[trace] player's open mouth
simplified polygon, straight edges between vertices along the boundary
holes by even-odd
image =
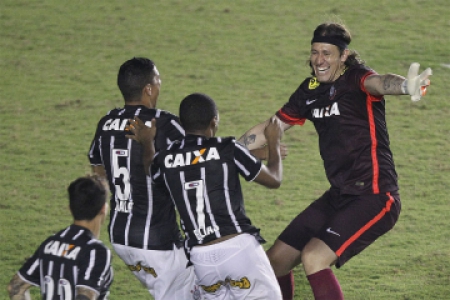
[[[317,71],[321,73],[325,72],[331,68],[329,67],[325,68],[317,68]]]

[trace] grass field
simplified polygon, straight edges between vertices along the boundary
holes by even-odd
[[[272,115],[288,98],[309,71],[306,63],[312,31],[320,22],[341,18],[352,31],[353,41],[349,48],[358,50],[364,60],[379,73],[406,74],[411,61],[433,69],[432,84],[426,99],[414,104],[406,97],[387,97],[387,121],[400,183],[403,211],[395,228],[335,273],[340,281],[346,298],[350,300],[363,299],[450,299],[450,154],[450,69],[440,64],[450,64],[450,7],[447,0],[426,1],[420,0],[390,1],[385,0],[301,1],[219,1],[193,0],[111,1],[1,0],[0,7],[0,166],[1,178],[0,211],[0,300],[7,299],[6,285],[27,256],[31,255],[42,239],[72,222],[67,208],[66,187],[73,179],[90,171],[86,155],[98,119],[110,109],[123,104],[116,82],[116,74],[121,63],[134,56],[148,56],[157,63],[163,82],[158,107],[177,113],[178,102],[188,93],[205,92],[218,102],[221,115],[220,135],[240,136],[250,127]],[[307,125],[289,130],[283,139],[291,151],[285,162],[284,182],[278,191],[267,190],[254,184],[244,184],[248,216],[260,227],[269,247],[292,218],[328,187],[318,152],[316,133],[311,124]],[[114,266],[116,275],[110,299],[152,299],[116,256]],[[295,270],[296,300],[312,299],[312,294],[300,266]],[[100,238],[109,246],[105,229]]]

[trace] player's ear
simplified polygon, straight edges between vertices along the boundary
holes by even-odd
[[[211,120],[213,121],[211,121],[214,126],[212,127],[214,128],[218,128],[219,124],[219,116],[217,115]]]
[[[151,96],[152,92],[152,86],[150,83],[148,84],[144,87],[144,91],[143,92],[150,96]]]
[[[216,131],[217,132],[219,121],[218,116],[215,116],[210,122],[211,136],[215,136]]]
[[[102,207],[100,211],[100,214],[105,215],[107,214],[108,210],[108,204],[106,201],[105,203]]]
[[[348,56],[350,53],[349,49],[345,49],[342,53],[340,57],[341,62],[345,62],[347,60]]]

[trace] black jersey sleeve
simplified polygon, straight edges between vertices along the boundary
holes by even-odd
[[[155,148],[158,152],[159,149],[164,149],[171,143],[176,140],[181,140],[184,136],[185,133],[184,130],[180,124],[178,117],[166,111],[159,111],[159,116],[156,121],[157,133],[155,139]]]
[[[97,124],[97,128],[93,139],[90,146],[88,154],[88,158],[91,165],[95,166],[96,165],[102,165],[101,151],[100,146],[100,139],[99,139],[101,132],[100,127],[103,119]]]
[[[261,170],[262,166],[262,162],[250,153],[248,149],[234,139],[233,140],[235,146],[234,149],[234,161],[238,171],[244,178],[247,181],[253,181]]]
[[[368,97],[366,98],[372,101],[379,101],[383,99],[383,96],[374,96],[369,93],[365,88],[364,86],[364,82],[368,76],[373,75],[378,75],[375,71],[365,66],[360,66],[360,68],[353,68],[349,70],[348,79],[349,84],[354,85],[355,89],[359,89],[365,93]]]
[[[160,152],[156,152],[152,163],[150,167],[150,171],[151,177],[153,182],[159,184],[163,183],[163,179],[161,175],[160,160],[160,156],[161,158]]]
[[[39,265],[40,267],[39,254],[39,248],[24,264],[19,270],[19,274],[23,280],[35,286],[39,286],[40,284],[40,270]]]
[[[276,113],[277,117],[282,121],[287,124],[292,125],[302,125],[305,123],[309,109],[307,106],[308,101],[314,102],[318,100],[311,94],[309,98],[305,90],[305,86],[308,79],[302,83],[290,97],[288,102],[283,105]]]
[[[83,286],[88,287],[96,291],[101,295],[105,295],[109,289],[112,282],[113,273],[111,265],[111,253],[109,249],[104,246],[100,241],[93,241],[82,251],[79,261],[78,270],[79,268],[77,286]]]

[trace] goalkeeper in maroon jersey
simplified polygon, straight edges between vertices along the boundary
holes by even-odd
[[[284,131],[295,125],[303,125],[306,120],[312,121],[319,136],[319,147],[330,188],[295,218],[286,228],[267,252],[281,287],[284,299],[293,299],[293,282],[292,269],[301,262],[316,300],[337,300],[344,299],[339,283],[331,270],[331,266],[340,267],[392,228],[398,219],[401,207],[397,177],[386,124],[384,95],[410,95],[412,101],[420,101],[430,83],[431,69],[427,69],[419,75],[419,64],[412,63],[406,78],[395,74],[380,75],[363,63],[357,52],[348,48],[351,41],[351,34],[344,25],[337,23],[323,23],[316,28],[312,37],[309,63],[312,76],[305,79],[291,96],[289,100],[274,116],[281,121]],[[259,148],[266,143],[264,129],[270,121],[265,121],[246,132],[240,139],[250,150]]]

